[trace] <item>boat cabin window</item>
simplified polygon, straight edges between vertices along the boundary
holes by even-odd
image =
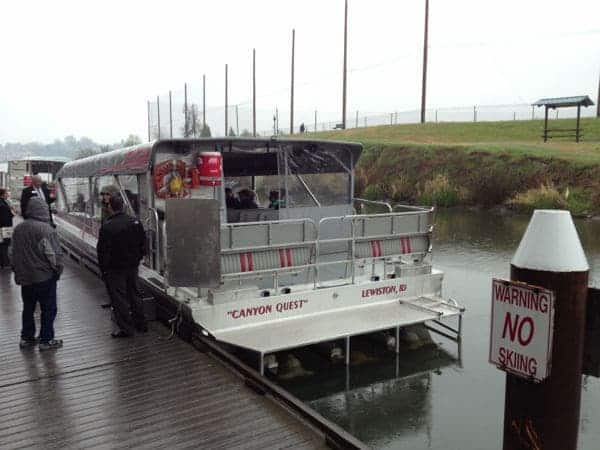
[[[214,198],[222,204],[223,220],[230,222],[250,222],[300,217],[315,218],[328,214],[338,216],[352,213],[352,175],[353,161],[351,152],[342,146],[326,146],[309,142],[299,142],[270,144],[263,142],[245,142],[241,141],[184,146],[184,143],[170,143],[156,152],[152,177],[155,205],[160,214],[164,209],[164,198]],[[202,152],[217,152],[221,154],[223,167],[222,179],[214,185],[208,186],[202,182],[202,176],[199,172]]]
[[[140,211],[139,208],[139,184],[137,175],[119,175],[118,179],[130,205],[132,209],[131,213],[139,216]]]
[[[83,217],[93,215],[93,208],[92,201],[90,201],[90,186],[88,178],[63,178],[62,182],[64,189],[66,206],[70,214]]]
[[[99,177],[94,177],[93,180],[94,211],[94,217],[97,221],[101,221],[102,213],[102,197],[101,195],[102,189],[112,185],[113,186],[115,185],[114,176],[101,176]]]

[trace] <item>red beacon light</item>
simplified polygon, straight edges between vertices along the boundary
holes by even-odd
[[[23,185],[24,187],[28,187],[31,186],[32,182],[32,176],[30,175],[25,175],[23,178]]]
[[[199,154],[197,162],[199,182],[200,186],[220,186],[222,182],[222,175],[223,171],[222,156],[220,152],[203,152]]]

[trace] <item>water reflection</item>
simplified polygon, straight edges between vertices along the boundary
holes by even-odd
[[[316,377],[291,380],[283,383],[284,387],[309,404],[323,415],[373,447],[380,448],[414,437],[429,439],[432,423],[432,393],[433,377],[440,373],[443,368],[453,367],[459,368],[461,363],[456,354],[443,349],[436,345],[428,345],[415,350],[406,350],[397,355],[380,353],[375,355],[377,362],[347,368],[340,366],[328,371],[318,371]],[[303,362],[311,358],[306,355],[302,355]],[[378,353],[371,346],[370,353]]]

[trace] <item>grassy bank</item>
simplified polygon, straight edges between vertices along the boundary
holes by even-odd
[[[383,126],[317,134],[321,137],[362,142],[366,147],[357,169],[357,193],[369,198],[386,198],[396,202],[405,202],[443,206],[459,205],[492,207],[502,205],[519,210],[530,210],[536,208],[567,208],[577,215],[600,215],[600,119],[584,119],[582,123],[584,142],[576,144],[567,140],[559,140],[544,144],[541,139],[542,121],[522,121]],[[567,128],[573,126],[573,120],[553,120],[553,127]]]

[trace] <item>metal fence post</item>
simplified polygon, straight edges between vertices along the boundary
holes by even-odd
[[[203,129],[207,128],[206,127],[206,88],[205,90],[206,84],[206,78],[204,74],[203,77]]]
[[[187,83],[184,83],[184,137],[189,137],[188,118],[188,102],[187,87]]]

